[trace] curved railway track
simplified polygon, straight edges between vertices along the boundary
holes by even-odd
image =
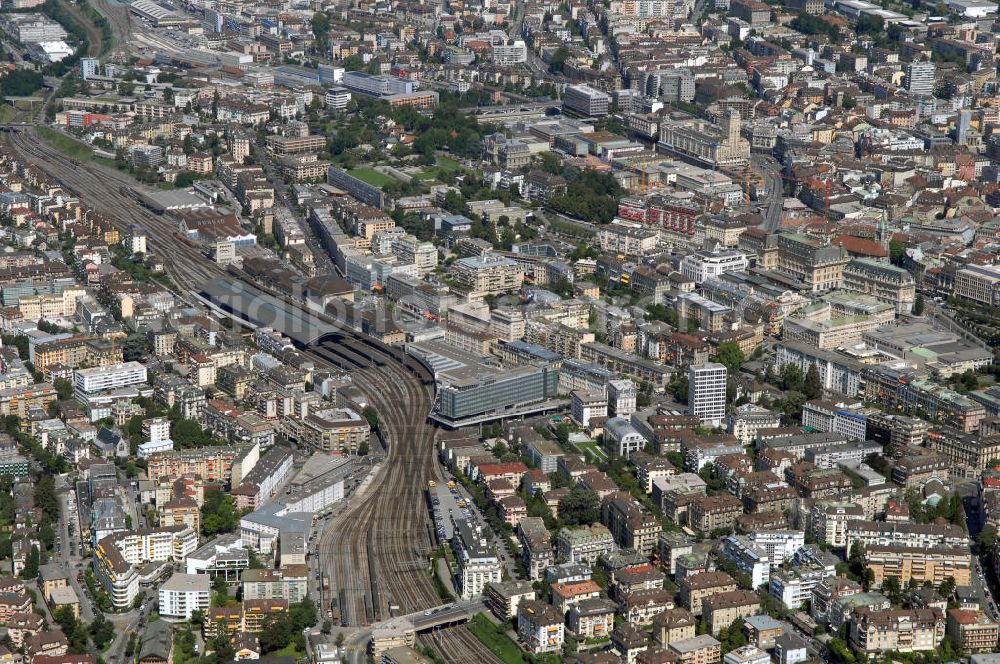
[[[391,615],[417,612],[442,603],[427,575],[428,556],[434,544],[423,491],[429,479],[445,479],[435,460],[435,427],[425,419],[433,403],[432,382],[418,363],[376,343],[345,334],[337,343],[322,343],[304,351],[325,363],[352,369],[352,379],[380,415],[380,426],[390,446],[383,466],[364,495],[354,502],[323,531],[318,548],[323,572],[329,576],[331,589],[324,599],[327,605],[337,597],[344,625],[367,625]],[[6,133],[8,144],[57,183],[77,194],[85,205],[95,209],[123,233],[130,224],[138,224],[148,233],[151,247],[164,260],[171,278],[181,290],[196,292],[205,282],[225,276],[226,272],[176,234],[175,225],[138,203],[130,193],[135,181],[129,176],[91,162],[81,163],[41,141],[31,132]],[[451,664],[495,664],[501,661],[463,626],[437,631],[429,645]],[[333,352],[338,345],[348,351]]]
[[[385,464],[364,495],[357,499],[333,521],[321,537],[319,551],[323,568],[339,598],[342,623],[346,625],[367,625],[395,614],[406,614],[432,607],[441,603],[426,573],[429,554],[433,546],[423,491],[429,479],[441,477],[434,460],[434,427],[425,421],[432,404],[432,391],[425,379],[374,346],[365,346],[347,336],[335,341],[327,341],[309,350],[313,355],[333,364],[358,366],[351,374],[355,384],[379,413],[380,426],[389,444]],[[370,366],[366,360],[374,360],[382,366]]]

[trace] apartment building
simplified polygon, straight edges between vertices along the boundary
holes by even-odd
[[[637,626],[650,624],[655,616],[674,607],[673,594],[669,591],[662,588],[646,588],[635,590],[625,593],[621,596],[618,608],[618,612],[629,624]]]
[[[256,463],[259,458],[259,445],[248,446],[216,446],[187,450],[177,450],[154,453],[148,459],[148,476],[152,478],[167,476],[199,475],[205,482],[230,482],[237,487],[241,482],[243,477]]]
[[[596,582],[589,580],[551,583],[552,595],[552,604],[561,614],[565,615],[575,605],[584,600],[598,598],[601,594],[601,588]]]
[[[891,546],[872,545],[865,548],[867,568],[873,571],[874,577],[873,586],[880,587],[888,577],[899,581],[902,587],[907,587],[911,580],[921,585],[928,581],[936,587],[950,577],[954,579],[955,584],[959,586],[971,585],[972,579],[972,556],[968,546],[921,547]]]
[[[577,528],[564,528],[559,531],[556,542],[557,556],[563,562],[583,562],[592,566],[596,564],[600,556],[611,552],[616,549],[615,538],[607,527],[601,524],[594,524]]]
[[[561,650],[565,638],[564,625],[564,615],[551,605],[535,600],[526,600],[519,603],[517,615],[517,631],[518,639],[526,649],[535,654],[557,652]]]
[[[460,290],[470,298],[479,299],[489,295],[500,295],[518,290],[523,282],[523,269],[518,263],[504,256],[489,254],[483,256],[474,256],[458,259],[452,264],[452,276],[456,281]]]
[[[736,523],[736,519],[743,514],[743,504],[741,500],[730,494],[720,494],[712,496],[699,496],[689,505],[688,522],[691,528],[703,535],[709,535],[713,532],[719,530],[732,529]]]
[[[583,600],[577,603],[570,609],[567,620],[568,627],[578,638],[591,639],[600,639],[609,638],[614,627],[614,619],[617,605],[609,599],[597,597]]]
[[[850,644],[856,649],[867,654],[883,653],[889,651],[894,651],[902,653],[932,651],[937,649],[946,633],[945,615],[939,608],[904,610],[887,610],[877,611],[864,607],[856,609],[854,620],[850,623]]]
[[[521,548],[522,561],[528,571],[528,578],[534,581],[542,579],[546,569],[554,563],[554,554],[550,534],[544,523],[543,519],[539,517],[524,517],[517,526],[517,533]]]
[[[755,529],[748,536],[749,541],[764,551],[773,567],[780,566],[792,560],[796,553],[805,545],[805,533],[800,530],[777,530]]]
[[[300,602],[307,594],[308,567],[304,564],[293,564],[284,566],[280,569],[249,569],[244,571],[241,576],[244,599],[284,599],[291,603]]]
[[[850,503],[831,501],[817,501],[812,507],[810,514],[810,533],[816,539],[833,547],[841,548],[847,546],[848,522],[865,518],[865,513],[862,507],[854,503]]]
[[[323,452],[343,452],[355,454],[358,449],[370,443],[371,429],[366,419],[353,409],[347,408],[328,408],[310,412],[301,422],[300,432],[302,441]]]
[[[94,565],[96,576],[104,587],[116,608],[123,608],[131,606],[139,592],[139,581],[138,566],[152,562],[182,561],[197,549],[198,535],[190,527],[176,526],[138,531],[123,531],[104,537],[98,542],[94,552]]]
[[[486,605],[497,618],[505,622],[516,617],[519,604],[523,601],[536,599],[536,593],[531,583],[524,581],[509,581],[511,582],[489,583],[486,588]]]
[[[753,588],[757,588],[768,581],[770,576],[771,564],[766,551],[752,542],[748,537],[740,535],[729,535],[723,542],[722,556],[735,564],[738,570],[749,577]]]
[[[963,652],[973,654],[995,652],[1000,632],[1000,625],[986,616],[983,611],[957,608],[948,609],[947,616],[946,632]]]
[[[145,383],[147,379],[147,370],[144,364],[132,361],[120,364],[84,369],[77,369],[74,373],[74,389],[78,395],[88,395],[101,391],[120,388]]]
[[[741,589],[722,593],[706,597],[702,603],[704,615],[711,634],[718,635],[722,629],[728,628],[735,620],[760,613],[760,598],[755,591]]]
[[[596,237],[603,253],[631,257],[642,257],[656,250],[659,244],[659,235],[656,230],[639,224],[615,222],[601,228]]]
[[[769,410],[752,403],[748,403],[737,407],[728,415],[728,431],[744,445],[752,443],[756,437],[758,429],[779,427],[781,423],[780,415]]]
[[[652,625],[653,638],[662,646],[668,645],[672,642],[693,638],[696,634],[697,621],[690,611],[682,607],[676,607],[662,612],[653,618]]]
[[[1000,459],[1000,435],[988,435],[978,432],[965,432],[954,429],[941,427],[927,432],[926,436],[925,445],[943,455],[955,466],[961,466],[976,472],[980,473],[986,469],[989,462]]]
[[[899,546],[911,548],[954,547],[968,546],[968,540],[965,531],[959,526],[952,524],[920,524],[908,522],[881,522],[860,520],[848,522],[847,545],[848,550],[857,542],[863,543],[866,548],[873,546]]]
[[[125,344],[113,345],[110,341],[86,335],[78,335],[60,339],[55,339],[37,344],[34,349],[34,364],[36,369],[44,373],[53,365],[59,364],[75,369],[84,364],[100,367],[122,363],[122,349]]]
[[[160,617],[169,621],[189,621],[196,610],[203,613],[211,606],[211,579],[208,575],[175,573],[159,587],[158,610]]]
[[[707,633],[686,639],[671,641],[668,645],[668,649],[676,655],[677,660],[676,664],[719,664],[721,657],[721,643]]]
[[[260,633],[263,629],[265,620],[272,615],[286,612],[288,608],[288,600],[243,600],[240,606],[222,607],[209,608],[205,613],[205,620],[203,628],[204,636],[208,638],[213,638],[221,633],[233,634],[239,632]]]
[[[454,536],[451,541],[458,568],[457,577],[459,593],[463,599],[472,599],[482,595],[487,583],[497,583],[501,581],[501,565],[496,555],[490,550],[486,534],[481,525],[471,523],[465,519],[453,519]]]
[[[662,531],[662,525],[656,517],[646,511],[633,497],[621,492],[617,492],[602,503],[602,522],[606,525],[618,547],[633,549],[645,556],[651,556],[655,549],[659,535]]]
[[[681,602],[693,615],[698,616],[702,615],[703,609],[703,601],[706,597],[736,590],[737,586],[736,581],[730,576],[724,572],[718,571],[707,571],[683,577],[678,583],[679,589],[679,598]]]

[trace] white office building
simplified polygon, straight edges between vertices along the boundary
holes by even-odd
[[[709,279],[718,277],[728,272],[741,272],[746,270],[749,264],[746,255],[741,251],[730,250],[717,252],[707,251],[697,251],[687,255],[681,260],[680,269],[683,276],[700,284]]]
[[[756,530],[748,536],[749,540],[764,551],[773,567],[781,567],[786,561],[790,561],[795,553],[805,545],[805,535],[803,531],[795,530]]]
[[[688,401],[690,412],[699,417],[703,425],[718,427],[725,419],[727,372],[725,365],[709,362],[703,364],[690,366],[688,371],[689,389]]]
[[[611,100],[610,96],[603,92],[586,85],[567,85],[563,101],[563,109],[572,113],[588,117],[603,116],[609,113]]]
[[[114,389],[140,384],[147,382],[147,371],[146,366],[138,362],[133,361],[104,367],[98,367],[83,369],[77,369],[74,375],[74,386],[77,394],[91,394],[105,390]]]
[[[526,43],[522,40],[515,40],[508,44],[494,44],[492,47],[492,55],[494,63],[498,65],[513,65],[526,62],[527,58],[527,48]]]
[[[345,110],[351,100],[351,92],[346,88],[339,86],[334,86],[327,90],[324,98],[324,102],[327,108],[338,110]]]
[[[189,574],[175,573],[160,587],[159,594],[158,611],[161,618],[172,621],[189,621],[195,610],[205,612],[210,608],[211,582],[210,576],[206,574]]]

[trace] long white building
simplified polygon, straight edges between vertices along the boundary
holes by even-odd
[[[97,392],[140,384],[147,382],[147,368],[141,363],[133,361],[107,366],[82,369],[77,369],[74,374],[74,387],[77,394],[92,394]]]

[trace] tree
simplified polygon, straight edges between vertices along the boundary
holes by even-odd
[[[668,389],[676,400],[682,403],[687,403],[689,391],[689,382],[686,369],[675,373],[667,389]]]
[[[901,597],[902,588],[899,579],[895,577],[888,577],[883,579],[881,589],[885,595],[889,597],[893,604],[898,604]]]
[[[115,638],[115,629],[113,624],[105,618],[102,613],[97,613],[95,619],[90,626],[90,634],[95,646],[100,650],[104,650],[105,646]]]
[[[234,500],[231,495],[226,494],[218,490],[206,492],[204,504],[202,508],[202,533],[209,537],[222,532],[232,532],[239,523],[239,516],[236,510]]]
[[[600,511],[598,494],[581,485],[577,485],[559,502],[559,516],[563,523],[570,526],[591,524],[600,520]]]
[[[57,396],[60,401],[67,401],[73,399],[74,393],[74,388],[72,382],[65,378],[56,378],[53,384],[57,392]]]
[[[902,242],[894,239],[889,242],[889,252],[890,262],[894,265],[901,267],[905,256],[906,245]]]
[[[377,410],[369,405],[364,407],[362,414],[372,430],[377,429],[379,425],[379,416]]]
[[[996,526],[988,524],[981,529],[976,541],[980,554],[985,555],[991,558],[995,549],[997,540],[998,532]]]
[[[912,311],[913,315],[917,316],[921,316],[925,309],[925,300],[923,294],[917,294],[912,307]]]
[[[730,375],[736,375],[745,359],[745,355],[736,342],[722,342],[718,347],[715,360],[726,367]]]
[[[325,13],[317,11],[314,14],[311,21],[312,29],[315,40],[319,42],[323,40],[328,32],[330,27],[329,20]]]
[[[0,95],[7,97],[27,97],[31,95],[42,88],[44,83],[43,74],[26,69],[15,69],[6,74],[0,81]]]
[[[792,391],[801,391],[803,387],[803,377],[801,369],[797,365],[789,363],[783,366],[779,381],[779,385],[782,389]]]
[[[141,333],[131,333],[126,339],[123,350],[123,359],[126,361],[139,361],[146,355],[148,346],[147,337]]]
[[[33,580],[37,578],[39,572],[40,558],[40,553],[38,547],[33,544],[26,558],[25,564],[20,576],[26,580]]]
[[[946,598],[949,598],[954,591],[956,586],[956,582],[954,576],[949,576],[940,584],[938,589],[941,595]]]
[[[822,385],[817,364],[813,363],[809,367],[807,371],[803,382],[802,391],[808,399],[816,399],[822,397]]]
[[[181,419],[173,424],[171,433],[171,437],[176,447],[181,449],[188,448],[205,446],[212,442],[212,438],[198,423],[191,420]]]

